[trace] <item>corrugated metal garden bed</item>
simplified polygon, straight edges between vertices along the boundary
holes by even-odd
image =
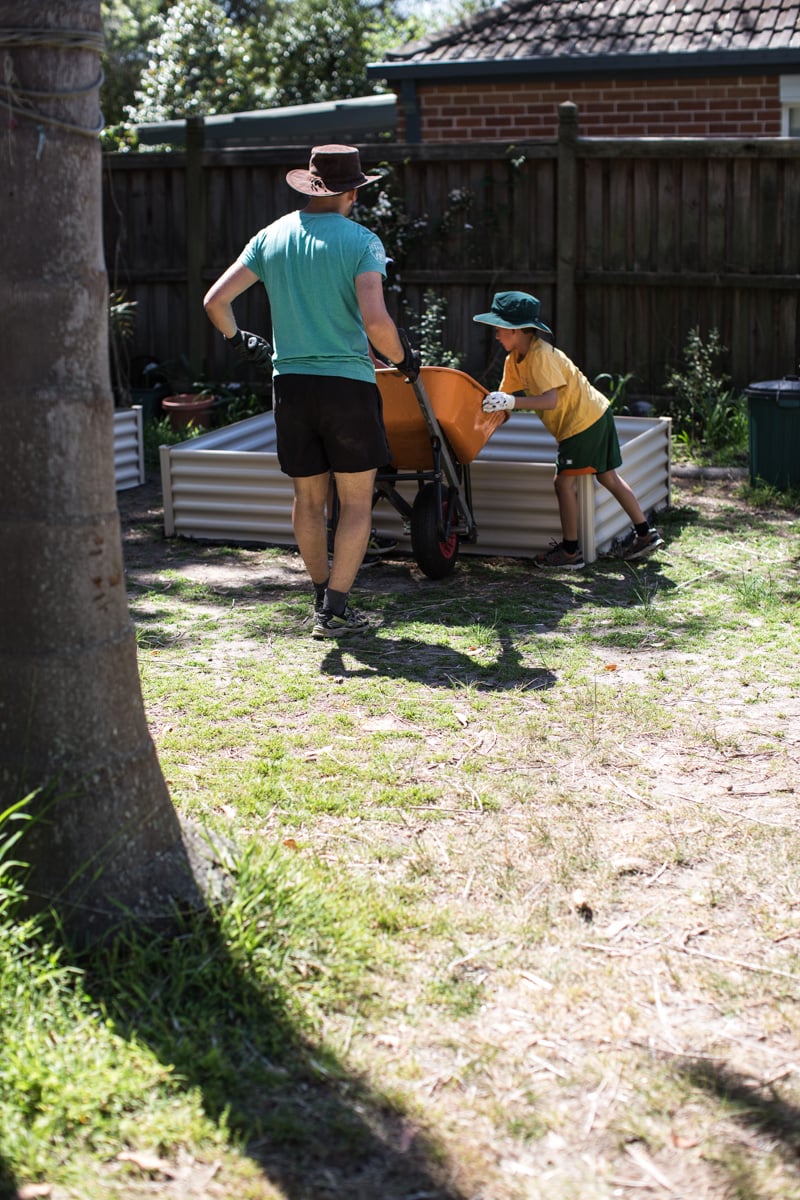
[[[165,535],[232,543],[295,545],[291,522],[292,484],[279,470],[273,413],[264,413],[174,446],[161,446],[160,455]],[[535,414],[516,414],[494,434],[470,466],[473,508],[479,535],[475,544],[462,543],[461,553],[491,556],[530,557],[561,537],[553,480],[556,444]],[[617,417],[616,421],[623,457],[621,473],[633,489],[645,513],[654,513],[670,504],[670,422],[664,418]],[[629,529],[629,521],[612,497],[589,476],[579,477],[581,543],[586,561],[592,561]],[[400,551],[410,550],[410,541],[401,516],[382,499],[374,509],[374,524],[379,533],[398,537]],[[413,500],[415,484],[402,484]]]
[[[114,458],[116,491],[138,486],[145,482],[142,407],[137,405],[129,408],[116,409],[114,413]]]

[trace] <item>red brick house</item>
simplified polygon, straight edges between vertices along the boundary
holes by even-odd
[[[369,66],[370,76],[386,81],[398,96],[398,139],[410,143],[552,138],[557,132],[559,102],[572,101],[578,105],[581,135],[604,137],[761,137],[800,136],[800,0],[608,0],[512,0],[389,53],[385,61]]]

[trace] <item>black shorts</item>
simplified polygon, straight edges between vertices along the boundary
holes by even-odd
[[[277,455],[282,472],[291,477],[309,477],[329,471],[351,473],[384,467],[391,459],[383,420],[381,396],[376,384],[342,377],[295,374],[281,374],[274,377],[274,410],[277,438]]]

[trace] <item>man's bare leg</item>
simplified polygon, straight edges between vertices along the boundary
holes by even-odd
[[[373,496],[376,470],[353,473],[334,473],[339,501],[339,510],[329,584],[331,590],[342,593],[349,593],[364,557],[371,531]]]
[[[307,571],[314,585],[323,585],[328,580],[329,570],[325,514],[329,475],[327,471],[318,475],[293,479],[294,499],[292,518],[296,541]]]

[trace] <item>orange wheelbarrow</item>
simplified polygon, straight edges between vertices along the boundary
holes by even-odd
[[[412,554],[422,571],[431,579],[442,579],[454,570],[461,540],[477,542],[477,528],[473,514],[469,466],[495,430],[509,417],[507,412],[484,413],[480,404],[488,391],[463,371],[442,367],[423,367],[417,380],[412,383],[395,368],[376,371],[392,462],[378,472],[376,480],[376,500],[384,496],[400,514],[411,539]],[[411,504],[397,489],[397,484],[405,482],[417,483],[417,492]]]

